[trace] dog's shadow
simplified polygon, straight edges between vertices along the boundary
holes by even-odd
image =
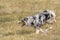
[[[31,34],[35,32],[36,31],[28,30],[19,30],[15,33],[18,35],[22,35]]]

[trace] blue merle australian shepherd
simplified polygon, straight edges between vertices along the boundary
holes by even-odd
[[[51,24],[52,24],[52,25],[56,23],[56,18],[55,20],[56,16],[55,13],[53,11],[49,10],[44,10],[44,11],[35,15],[24,18],[20,19],[22,20],[18,22],[20,23],[22,27],[25,25],[27,26],[31,26],[35,28],[36,30],[36,34],[37,34],[41,31],[42,32],[46,32],[41,29],[42,25],[47,24],[45,23]],[[51,29],[52,29],[52,27],[48,27]]]

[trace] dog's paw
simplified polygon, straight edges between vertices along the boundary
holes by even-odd
[[[46,34],[48,34],[48,29],[47,29],[43,32]]]

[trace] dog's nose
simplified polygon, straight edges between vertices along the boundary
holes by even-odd
[[[17,21],[18,24],[22,23],[20,22],[22,21]]]

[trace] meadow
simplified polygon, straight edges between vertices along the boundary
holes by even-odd
[[[0,0],[0,40],[60,40],[60,0]],[[49,32],[47,36],[40,32],[39,34],[35,34],[35,30],[31,27],[23,27],[23,28],[19,25],[21,24],[18,24],[17,20],[18,22],[21,18],[33,15],[39,13],[40,13],[44,10],[47,9],[54,11],[56,13],[57,27],[55,27],[51,30]],[[47,25],[45,25],[41,28],[45,29],[50,26],[46,24]]]

